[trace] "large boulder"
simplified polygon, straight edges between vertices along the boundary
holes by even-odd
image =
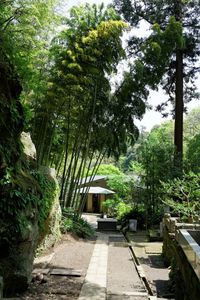
[[[4,296],[14,296],[17,292],[21,292],[26,290],[32,278],[31,277],[33,262],[38,242],[39,237],[38,222],[38,218],[39,214],[36,208],[30,205],[25,208],[18,217],[22,222],[21,229],[17,230],[17,236],[13,236],[13,241],[8,241],[0,244],[0,253],[1,251],[0,261],[1,273],[3,276],[4,286],[3,284],[4,292]],[[10,225],[13,226],[13,224]]]
[[[39,208],[38,203],[42,196],[39,184],[36,179],[32,176],[28,166],[27,161],[32,160],[32,165],[36,166],[35,155],[34,151],[28,152],[28,148],[34,149],[34,146],[31,140],[27,135],[29,143],[23,144],[25,152],[20,155],[21,158],[18,162],[16,169],[14,171],[9,167],[5,166],[5,173],[3,178],[8,178],[4,185],[2,187],[1,192],[5,201],[0,203],[0,275],[3,279],[3,284],[4,296],[13,295],[17,292],[24,291],[27,287],[31,280],[32,267],[36,249],[38,244],[39,236],[39,228],[38,224],[39,216]]]
[[[5,165],[4,172],[5,183],[0,191],[2,197],[0,203],[0,294],[3,288],[3,296],[14,296],[18,293],[26,290],[32,278],[32,271],[34,258],[39,244],[42,249],[52,246],[60,238],[60,231],[61,211],[59,203],[59,189],[55,174],[55,170],[47,168],[43,168],[37,171],[36,164],[36,154],[35,147],[31,140],[30,135],[26,133],[21,133],[21,142],[23,146],[23,152],[15,170],[15,171]]]
[[[59,199],[60,192],[59,189],[59,185],[56,176],[56,172],[54,168],[41,167],[40,169],[41,173],[49,179],[49,181],[54,183],[55,187],[55,188],[51,194],[51,199],[49,199],[50,203],[50,207],[47,218],[44,220],[44,224],[43,229],[40,236],[39,245],[37,251],[38,255],[53,246],[60,239],[61,235],[60,227],[62,214]]]
[[[10,60],[10,56],[6,54],[5,48],[1,45],[0,50],[0,55],[1,59],[0,70],[1,77],[0,84],[0,294],[4,288],[4,296],[14,294],[27,288],[27,286],[31,279],[31,272],[35,250],[38,244],[39,232],[39,228],[38,224],[39,216],[38,204],[41,198],[41,191],[37,181],[31,174],[31,168],[36,163],[33,158],[31,166],[27,161],[27,155],[23,153],[20,137],[23,130],[25,117],[23,107],[20,101],[20,95],[22,88],[17,75],[15,69]]]

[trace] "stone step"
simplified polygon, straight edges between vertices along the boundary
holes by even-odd
[[[56,269],[52,269],[50,272],[50,275],[54,275],[67,276],[71,276],[80,277],[82,274],[82,270],[78,270],[63,268],[54,268]]]

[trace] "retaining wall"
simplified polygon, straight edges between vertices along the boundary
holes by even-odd
[[[179,223],[177,218],[173,218],[168,214],[166,214],[164,219],[163,234],[163,253],[165,261],[168,265],[171,265],[171,279],[174,284],[175,300],[200,300],[200,281],[198,275],[194,266],[191,262],[192,262],[192,257],[197,254],[190,252],[190,256],[187,258],[185,249],[188,249],[189,245],[183,247],[180,236],[184,233],[179,229],[188,229],[187,233],[194,230],[200,230],[200,224],[193,224]],[[194,232],[193,234],[195,237],[196,235]],[[195,243],[194,239],[192,244]],[[200,265],[197,267],[200,268]]]

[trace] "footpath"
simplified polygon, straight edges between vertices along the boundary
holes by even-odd
[[[98,250],[94,249],[93,256],[90,263],[84,285],[83,285],[79,299],[82,300],[91,299],[96,300],[101,299],[114,300],[127,299],[140,300],[149,299],[154,300],[158,299],[162,300],[169,299],[171,296],[168,291],[169,285],[169,270],[164,265],[162,257],[162,242],[149,242],[147,239],[146,232],[129,233],[127,236],[129,242],[127,242],[122,234],[114,232],[105,232],[99,233],[96,245]],[[94,227],[96,226],[94,216],[84,216]]]
[[[149,294],[153,295],[155,299],[162,300],[170,299],[173,300],[175,299],[169,290],[169,269],[164,264],[162,253],[162,247],[163,243],[160,241],[149,242],[146,231],[139,231],[131,234],[130,231],[127,235],[135,260],[135,264],[138,265],[138,270],[142,279],[146,284]]]
[[[27,300],[48,300],[53,299],[62,300],[126,300],[161,300],[170,299],[167,295],[167,288],[168,274],[169,270],[164,267],[161,256],[161,250],[162,244],[157,242],[151,243],[147,242],[145,232],[139,232],[128,235],[129,243],[119,231],[108,232],[106,231],[101,232],[96,231],[96,239],[92,240],[77,239],[69,235],[65,235],[60,243],[46,255],[35,260],[33,275],[33,281],[25,294],[14,299]],[[97,225],[97,216],[86,215],[85,217],[96,229]]]
[[[103,233],[97,233],[97,239],[91,259],[85,280],[80,293],[79,300],[117,300],[123,299],[144,300],[149,299],[148,295],[142,280],[141,280],[134,264],[131,252],[122,234],[114,232],[107,232]]]

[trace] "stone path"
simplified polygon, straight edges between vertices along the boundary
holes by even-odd
[[[95,245],[88,269],[82,289],[78,300],[119,300],[123,299],[138,300],[149,300],[147,292],[141,279],[139,276],[133,261],[129,248],[126,243],[122,234],[115,232],[97,232],[97,241]],[[86,217],[88,221],[90,221],[87,216]]]
[[[164,286],[168,278],[167,277],[167,271],[160,263],[161,243],[150,243],[145,240],[145,235],[141,237],[140,233],[134,233],[129,244],[126,242],[123,235],[117,231],[113,232],[97,232],[97,240],[81,240],[69,235],[64,236],[61,242],[57,245],[52,253],[35,261],[35,269],[42,268],[42,271],[36,271],[43,274],[46,269],[49,270],[47,275],[44,275],[46,280],[44,283],[37,281],[31,284],[28,291],[18,299],[23,300],[33,300],[37,299],[48,300],[52,299],[61,300],[156,300],[158,295],[158,300],[165,299],[163,291],[160,287],[163,282]],[[153,291],[153,296],[149,295],[144,283],[146,277]],[[94,218],[99,216],[86,216],[89,222],[91,217],[94,228],[96,226]],[[136,264],[131,251],[132,246],[136,256]],[[74,272],[80,276],[67,276]],[[141,262],[139,266],[137,260]],[[55,270],[57,275],[51,275],[55,274]]]
[[[108,261],[107,280],[107,300],[119,300],[123,299],[144,300],[148,299],[148,295],[144,285],[142,281],[137,272],[135,264],[134,264],[132,255],[128,246],[122,234],[118,233],[119,234],[115,234],[109,235],[109,242],[110,240],[109,247]]]
[[[79,300],[85,300],[89,299],[94,300],[102,300],[106,299],[106,289],[107,269],[108,247],[108,235],[99,233],[97,236],[97,239],[93,252],[88,269],[85,280],[84,284],[83,284],[79,298]]]
[[[100,247],[98,253],[95,257],[95,265],[92,257],[88,275],[90,283],[90,287],[94,288],[93,293],[93,299],[91,296],[87,296],[86,289],[88,285],[88,281],[86,281],[82,291],[86,291],[80,295],[86,298],[78,298],[82,300],[91,299],[99,300],[103,299],[110,300],[119,300],[123,299],[144,300],[148,299],[155,300],[157,299],[164,300],[168,298],[164,296],[168,294],[168,278],[169,270],[164,266],[162,258],[162,242],[155,242],[151,243],[147,241],[146,232],[141,233],[141,232],[134,233],[129,236],[131,243],[129,244],[135,256],[137,263],[133,262],[133,256],[128,245],[125,241],[122,234],[114,232],[104,232],[101,236],[101,241],[103,241],[102,236],[104,236],[107,258],[105,253],[101,254]],[[99,269],[105,280],[98,280],[99,276],[95,278],[95,273]],[[84,217],[90,222],[91,220],[94,226],[95,223],[95,216],[89,215]],[[105,270],[102,272],[101,263],[101,258],[106,261],[103,268]],[[144,285],[144,281],[146,283],[149,290],[150,296],[148,293]],[[96,242],[98,247],[99,238]],[[107,266],[107,273],[106,270],[106,264]]]
[[[149,242],[147,239],[146,232],[140,232],[135,233],[129,233],[128,238],[132,243],[132,248],[137,259],[144,273],[145,277],[148,281],[149,286],[154,295],[160,300],[173,299],[170,294],[168,289],[169,285],[169,270],[164,264],[162,256],[162,242]]]

